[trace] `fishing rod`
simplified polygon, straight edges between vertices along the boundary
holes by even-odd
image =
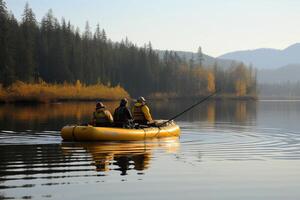
[[[160,127],[164,125],[165,124],[166,124],[182,115],[183,114],[187,112],[195,107],[205,101],[211,97],[215,95],[220,91],[218,90],[213,93],[202,99],[191,106],[185,109],[185,110],[174,116],[168,120],[158,125],[158,127]]]

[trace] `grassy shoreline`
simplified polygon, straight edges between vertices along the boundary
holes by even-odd
[[[12,84],[9,88],[4,88],[0,85],[0,102],[5,103],[48,103],[52,102],[75,101],[94,101],[98,100],[105,101],[112,101],[119,100],[125,97],[130,98],[129,94],[126,90],[119,86],[113,87],[106,86],[101,84],[92,85],[88,86],[82,84],[78,81],[74,84],[64,83],[66,84],[48,84],[44,82],[36,83],[26,83],[19,81]]]
[[[18,81],[7,88],[3,88],[0,84],[0,103],[27,103],[31,104],[40,103],[63,102],[74,102],[103,101],[116,101],[121,99],[125,97],[130,99],[130,96],[127,91],[120,86],[112,87],[100,84],[93,85],[87,86],[83,84],[78,81],[74,84],[64,83],[66,84],[49,84],[44,82],[36,83],[26,83]],[[157,93],[146,98],[149,100],[170,100],[193,99],[200,99],[206,97],[206,95],[180,96],[174,93]],[[220,100],[256,100],[259,98],[255,95],[250,95],[238,96],[234,94],[220,94],[211,97],[211,99]]]

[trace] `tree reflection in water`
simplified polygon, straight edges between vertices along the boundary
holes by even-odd
[[[14,131],[29,130],[41,131],[48,130],[60,130],[65,124],[76,124],[87,123],[90,119],[95,107],[95,102],[84,102],[76,103],[71,103],[44,104],[38,105],[0,105],[0,122],[4,125],[0,128],[3,130],[16,130]],[[253,120],[248,120],[256,117],[256,101],[231,101],[209,100],[189,111],[175,120],[178,121],[206,121],[213,124],[219,121],[230,121],[240,123],[247,123]],[[149,106],[151,109],[152,114],[155,119],[168,119],[177,114],[195,102],[195,100],[172,100],[168,101],[149,101]],[[105,104],[112,113],[119,104],[119,102],[105,102]]]

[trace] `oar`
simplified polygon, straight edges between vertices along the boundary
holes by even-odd
[[[158,127],[160,127],[164,125],[177,118],[183,114],[187,112],[195,107],[205,101],[219,92],[220,91],[215,91],[215,92],[209,95],[197,102],[191,106],[185,109],[185,110],[174,116],[168,120],[158,125]]]

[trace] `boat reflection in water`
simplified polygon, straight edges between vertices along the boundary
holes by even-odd
[[[76,155],[78,151],[83,151],[91,155],[92,160],[91,164],[95,166],[95,170],[99,172],[109,172],[110,170],[114,170],[121,171],[120,175],[127,175],[127,170],[134,170],[142,172],[150,167],[150,162],[153,155],[153,150],[161,150],[167,153],[176,153],[178,150],[180,145],[178,137],[172,137],[170,138],[156,139],[152,140],[133,142],[104,142],[82,143],[68,143],[66,142],[62,143],[62,149],[64,154],[71,157]]]

